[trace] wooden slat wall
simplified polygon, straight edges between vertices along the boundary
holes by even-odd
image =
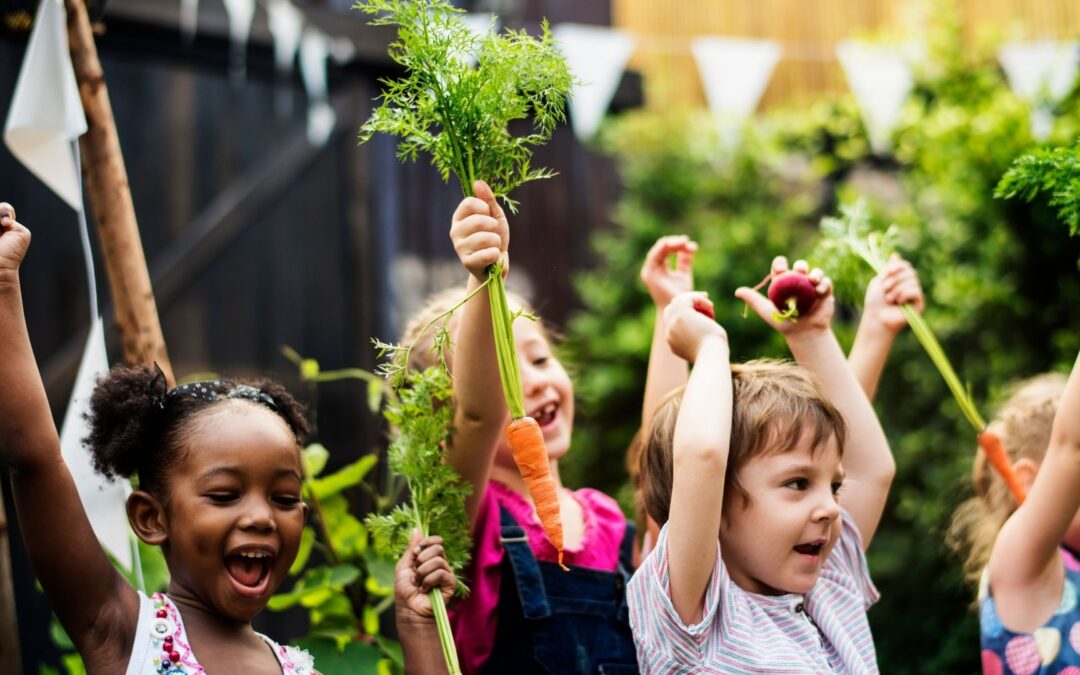
[[[659,107],[680,104],[703,105],[704,96],[690,46],[692,38],[709,35],[770,39],[781,42],[784,54],[773,75],[760,107],[809,100],[824,92],[841,91],[847,87],[835,56],[834,43],[848,37],[883,36],[902,38],[922,34],[927,3],[908,0],[612,0],[612,24],[635,34],[640,42],[630,66],[645,75],[646,106]],[[1080,38],[1080,3],[1076,0],[956,0],[956,7],[964,20],[965,38],[973,44],[990,33],[1012,38],[1037,39]]]

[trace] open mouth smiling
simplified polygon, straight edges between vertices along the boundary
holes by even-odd
[[[228,554],[225,558],[225,568],[235,588],[241,595],[252,597],[262,595],[267,589],[276,556],[269,550],[262,548],[248,548]]]
[[[555,421],[559,408],[559,404],[553,401],[546,404],[537,409],[530,415],[543,430]]]

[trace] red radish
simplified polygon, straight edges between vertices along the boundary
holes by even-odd
[[[715,320],[715,313],[711,305],[706,302],[707,301],[695,299],[693,305],[695,310],[711,319]]]
[[[808,313],[817,301],[817,290],[806,274],[789,270],[772,278],[768,291],[768,297],[780,311],[772,316],[778,321],[791,320],[796,321],[799,316]]]

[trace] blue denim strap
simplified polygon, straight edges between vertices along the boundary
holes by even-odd
[[[510,561],[524,618],[532,620],[547,618],[552,614],[537,561],[530,547],[527,534],[505,507],[500,506],[501,537],[500,541]]]

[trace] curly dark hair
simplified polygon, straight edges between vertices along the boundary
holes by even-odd
[[[206,389],[222,396],[213,400],[208,397],[184,396],[167,396],[167,404],[161,405],[162,376],[157,368],[117,366],[99,380],[90,400],[90,410],[86,415],[91,431],[85,441],[91,452],[95,469],[108,478],[138,476],[141,489],[162,494],[170,470],[181,456],[184,438],[197,418],[229,400],[228,394],[239,385],[251,386],[274,401],[272,408],[287,424],[300,445],[309,431],[304,409],[281,385],[265,379],[249,382],[225,381],[205,382]],[[252,400],[252,405],[262,405]]]

